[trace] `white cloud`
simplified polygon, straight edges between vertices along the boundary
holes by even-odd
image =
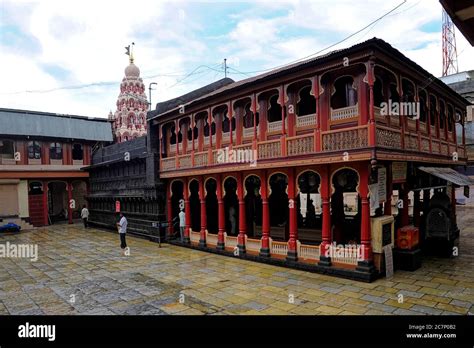
[[[153,92],[153,103],[175,97],[224,76],[218,72],[204,68],[179,83],[183,76],[201,64],[214,65],[226,56],[233,67],[243,71],[253,71],[281,65],[316,52],[358,30],[401,2],[400,0],[368,0],[358,4],[352,0],[328,1],[323,0],[253,1],[244,2],[241,12],[233,11],[234,2],[196,1],[161,2],[150,0],[120,1],[104,0],[62,1],[58,0],[12,1],[2,0],[0,11],[7,14],[0,18],[0,24],[19,31],[0,36],[0,72],[5,83],[0,84],[0,106],[104,117],[114,108],[127,59],[123,47],[134,40],[136,61],[142,72],[146,86],[151,82],[158,82],[157,90]],[[438,1],[409,0],[406,4],[378,23],[334,48],[346,47],[375,36],[383,39],[436,76],[441,73],[441,7]],[[62,90],[49,93],[5,94],[17,91],[49,89],[72,85],[86,84],[101,81],[117,81],[116,85],[73,90]],[[460,70],[473,69],[474,50],[457,31]],[[206,11],[217,6],[222,7],[222,18],[213,18]],[[228,26],[214,31],[214,21],[225,19]],[[6,37],[19,37],[18,42],[9,42]],[[232,78],[243,79],[243,75],[231,75]]]

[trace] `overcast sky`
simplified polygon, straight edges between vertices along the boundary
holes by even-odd
[[[238,80],[254,75],[256,71],[278,66],[315,53],[359,30],[399,4],[403,0],[388,0],[236,1],[178,1],[168,2],[152,0],[69,0],[15,1],[0,0],[0,107],[5,107],[100,117],[107,117],[109,110],[114,110],[124,69],[129,63],[123,47],[135,41],[135,63],[140,68],[147,90],[150,82],[158,83],[157,90],[152,92],[153,104],[182,94],[223,77],[222,60],[227,57],[230,77]],[[442,57],[441,48],[441,6],[438,0],[409,0],[386,18],[334,48],[347,47],[375,36],[385,40],[436,76],[441,74]],[[474,49],[457,30],[456,34],[460,71],[474,69]]]

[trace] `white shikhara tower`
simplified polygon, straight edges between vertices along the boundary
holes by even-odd
[[[148,101],[145,92],[145,87],[142,78],[140,78],[140,70],[134,63],[134,59],[132,54],[130,54],[130,63],[125,70],[125,76],[122,80],[120,88],[120,93],[116,104],[117,108],[114,114],[110,111],[108,118],[112,121],[112,125],[115,142],[122,142],[146,135],[147,129],[146,115],[148,107]]]

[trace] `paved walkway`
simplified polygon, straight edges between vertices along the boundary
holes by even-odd
[[[0,314],[313,314],[466,314],[474,311],[474,208],[459,209],[460,224],[462,228],[461,255],[455,259],[424,259],[423,267],[415,272],[398,271],[392,279],[381,279],[369,284],[237,259],[164,244],[160,249],[158,244],[129,236],[130,256],[121,256],[117,234],[92,229],[84,230],[81,225],[60,225],[21,234],[0,236],[0,243],[37,244],[39,257],[36,262],[15,258],[0,258]]]

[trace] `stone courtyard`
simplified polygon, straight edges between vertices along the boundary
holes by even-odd
[[[454,259],[424,258],[422,268],[414,272],[397,271],[392,279],[379,279],[371,284],[269,265],[163,244],[159,247],[157,243],[129,236],[130,256],[121,256],[117,233],[93,229],[84,229],[82,225],[57,225],[17,234],[0,235],[0,244],[38,244],[38,260],[34,262],[28,259],[0,258],[0,315],[52,314],[91,314],[96,315],[133,314],[150,315],[167,314],[193,315],[206,314],[299,314],[312,315],[335,314],[351,315],[360,314],[411,314],[415,315],[434,314],[466,315],[474,312],[474,208],[458,207],[458,221],[461,228],[460,256]]]

